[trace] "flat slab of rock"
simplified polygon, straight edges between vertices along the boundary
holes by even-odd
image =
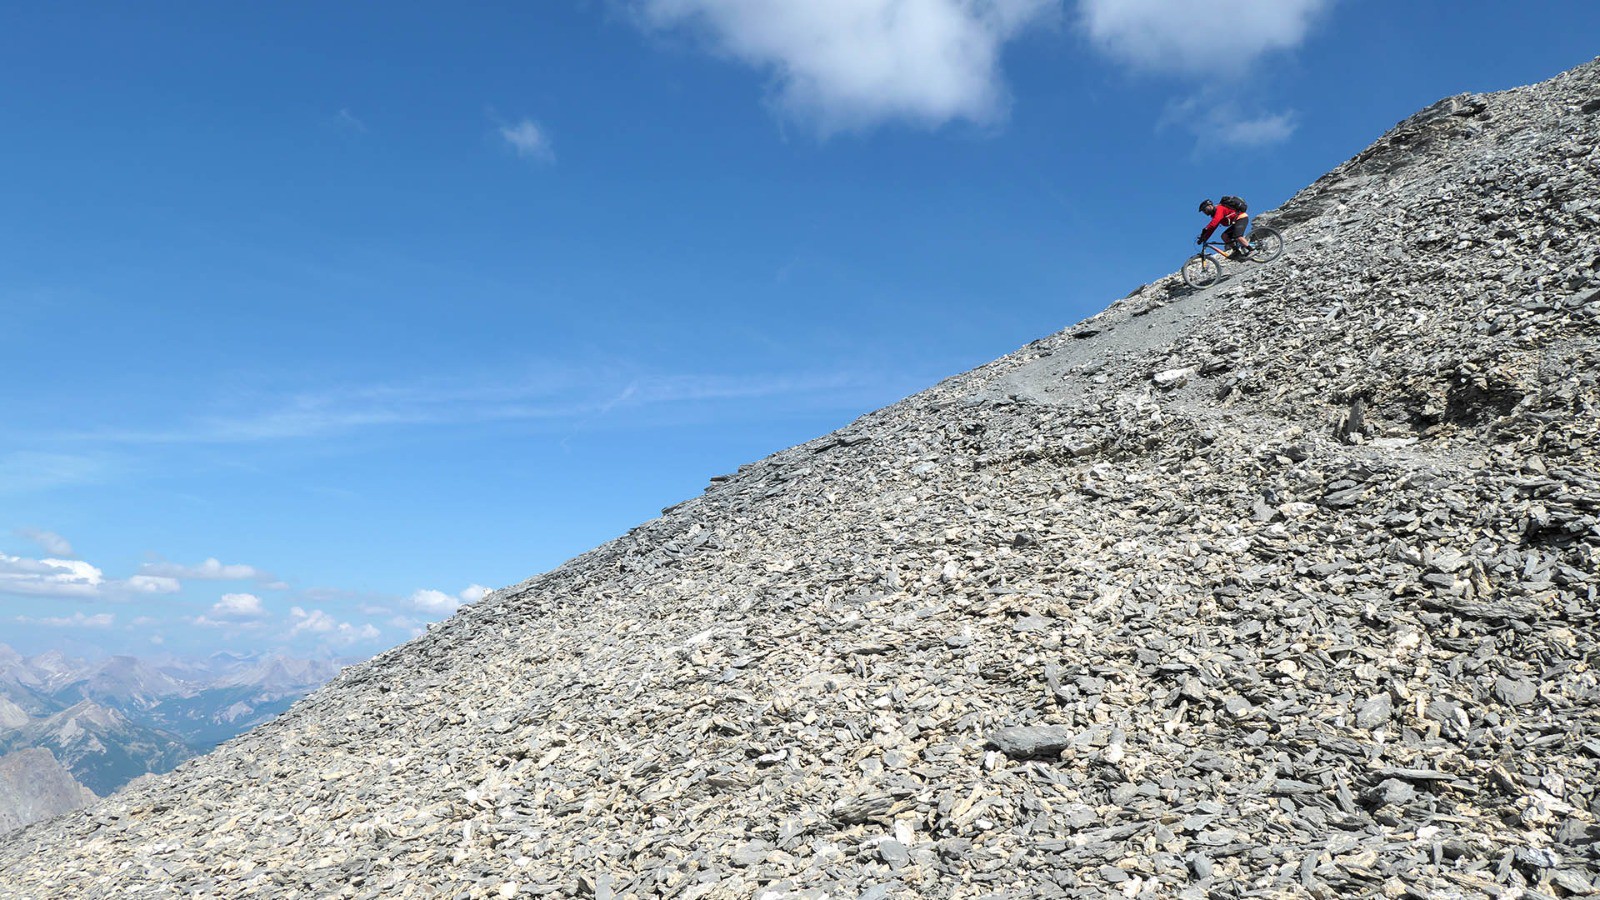
[[[1025,759],[1057,756],[1070,745],[1078,731],[1064,726],[1013,726],[996,729],[988,735],[987,742],[1012,759]]]

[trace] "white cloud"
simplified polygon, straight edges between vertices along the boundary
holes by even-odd
[[[221,596],[219,600],[212,608],[213,613],[222,616],[232,618],[251,618],[265,615],[261,599],[253,594],[243,593],[229,593]]]
[[[76,555],[69,541],[60,535],[53,532],[30,528],[16,529],[16,535],[32,541],[41,547],[49,556],[70,558]]]
[[[461,605],[460,599],[440,591],[428,589],[422,589],[413,593],[410,599],[413,606],[420,611],[431,614],[440,615],[448,615],[454,613]]]
[[[171,563],[147,563],[141,566],[140,572],[145,575],[188,580],[247,580],[272,581],[272,576],[252,566],[240,564],[222,564],[217,558],[208,558],[201,564],[190,566]]]
[[[541,126],[529,119],[524,119],[514,125],[502,126],[499,130],[500,135],[508,142],[519,157],[542,162],[554,162],[554,151],[547,133]]]
[[[1268,52],[1292,49],[1301,43],[1318,17],[1334,0],[1233,0],[1225,5],[1207,6],[1188,0],[1079,0],[1079,22],[1094,44],[1107,55],[1142,70],[1183,74],[1239,74]]]
[[[181,583],[175,578],[163,576],[141,575],[135,575],[119,583],[132,593],[149,594],[167,594],[176,593],[181,590]]]
[[[999,67],[1000,47],[1030,26],[1055,19],[1061,0],[711,0],[637,0],[644,23],[659,28],[689,28],[705,35],[716,50],[772,75],[777,108],[824,134],[862,128],[887,121],[908,121],[932,127],[960,119],[983,124],[1003,119],[1008,103]]]
[[[294,623],[290,631],[290,637],[306,632],[321,633],[330,631],[336,628],[338,623],[328,614],[320,610],[307,611],[297,606],[291,608],[290,615]]]
[[[462,606],[476,602],[489,593],[489,589],[477,584],[473,584],[454,595],[431,589],[419,589],[410,596],[410,604],[417,610],[430,615],[447,616],[454,613]]]
[[[115,618],[113,614],[105,613],[87,616],[81,612],[77,612],[70,617],[50,617],[39,619],[23,616],[16,617],[16,621],[23,623],[59,627],[108,628],[114,624]]]
[[[0,594],[19,594],[55,597],[98,597],[103,583],[103,572],[85,561],[50,558],[36,560],[0,554]]]
[[[1298,125],[1294,113],[1247,113],[1237,103],[1216,96],[1216,91],[1212,90],[1168,106],[1160,124],[1161,128],[1178,125],[1194,134],[1199,147],[1243,148],[1260,147],[1283,142],[1291,137]]]
[[[145,564],[139,573],[124,579],[106,580],[101,569],[83,560],[54,558],[32,559],[0,554],[0,594],[124,600],[130,597],[177,594],[182,590],[182,579],[230,580],[271,578],[267,574],[251,566],[222,564],[217,559],[209,559],[196,567],[164,563]]]
[[[326,642],[344,644],[378,640],[382,633],[370,623],[358,625],[346,622],[340,622],[322,610],[313,610],[309,611],[297,606],[290,609],[290,616],[295,622],[290,631],[290,638],[305,633],[322,636]]]
[[[426,633],[426,621],[403,615],[396,615],[388,620],[387,624],[394,628],[409,632],[414,636]]]

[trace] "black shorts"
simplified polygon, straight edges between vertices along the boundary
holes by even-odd
[[[1223,235],[1225,242],[1232,244],[1243,238],[1248,227],[1248,217],[1244,215],[1240,215],[1226,230]]]

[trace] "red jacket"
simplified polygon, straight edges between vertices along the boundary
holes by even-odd
[[[1219,203],[1215,207],[1215,213],[1208,224],[1201,233],[1202,240],[1208,239],[1219,225],[1232,225],[1243,214]]]

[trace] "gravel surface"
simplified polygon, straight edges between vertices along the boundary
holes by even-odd
[[[1287,236],[1286,255],[1192,293],[1175,276],[1140,288],[1095,317],[818,439],[714,478],[704,494],[553,571],[493,594],[417,640],[352,669],[273,723],[92,807],[0,840],[0,897],[464,897],[722,898],[1559,897],[1600,891],[1600,680],[1596,676],[1600,454],[1600,60],[1533,88],[1451,98],[1415,116],[1263,218]]]

